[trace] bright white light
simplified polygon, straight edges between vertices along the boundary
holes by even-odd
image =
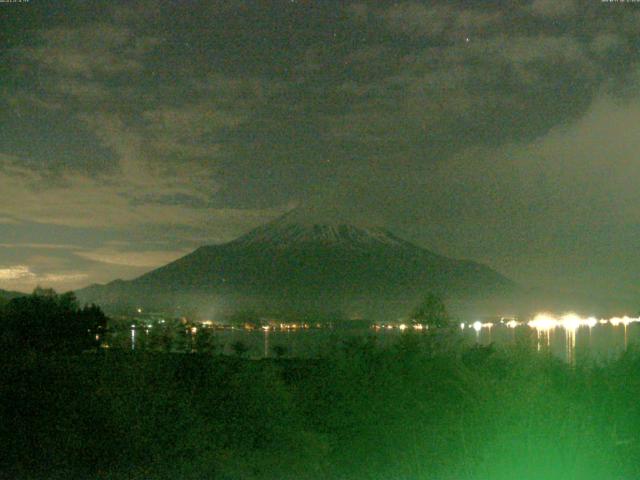
[[[399,327],[400,330],[402,331],[406,330],[407,326],[406,324],[400,324]]]
[[[613,317],[609,319],[597,319],[593,316],[584,318],[574,313],[568,313],[559,318],[553,316],[549,314],[542,313],[535,316],[527,325],[540,331],[542,330],[547,331],[557,327],[561,327],[566,330],[575,332],[580,327],[587,327],[592,328],[599,324],[603,325],[610,324],[615,327],[622,325],[627,326],[632,323],[640,322],[640,318],[632,318],[627,316],[619,317]]]
[[[538,330],[542,330],[547,331],[555,328],[559,325],[557,319],[550,315],[546,314],[538,314],[530,321],[528,323],[529,326]]]
[[[515,320],[511,320],[506,323],[506,325],[507,327],[513,329],[519,326],[520,326],[520,322],[518,322]]]
[[[483,324],[479,321],[477,321],[472,324],[473,328],[476,332],[480,332],[480,329],[481,331]]]
[[[560,321],[560,325],[567,330],[575,331],[580,327],[582,323],[583,323],[581,319],[577,314],[573,313],[569,313],[561,317]]]
[[[465,329],[466,325],[465,323],[460,323],[460,327],[462,331],[463,330]]]

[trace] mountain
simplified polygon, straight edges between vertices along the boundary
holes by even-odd
[[[0,289],[0,304],[7,302],[13,299],[21,296],[25,296],[26,294],[18,292],[13,291],[9,291]]]
[[[175,261],[130,281],[119,280],[105,285],[95,285],[76,292],[80,300],[99,303],[106,308],[117,305],[175,308],[213,316],[241,309],[252,308],[279,311],[285,310],[335,312],[352,317],[374,317],[406,314],[427,291],[434,291],[454,301],[464,301],[498,295],[516,288],[513,282],[486,266],[475,262],[448,258],[426,250],[396,236],[385,229],[356,227],[352,225],[308,224],[294,223],[284,218],[257,228],[229,243],[202,247]]]

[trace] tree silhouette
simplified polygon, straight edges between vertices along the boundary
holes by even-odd
[[[417,323],[439,328],[447,327],[451,325],[451,317],[447,311],[444,303],[440,297],[432,293],[428,293],[423,300],[414,311],[411,318]]]
[[[103,339],[107,324],[107,317],[98,306],[92,305],[80,308],[73,291],[59,295],[53,290],[37,287],[31,295],[12,299],[5,307],[0,328],[4,348],[14,350],[32,350],[50,352],[56,351],[69,352],[78,352],[99,346]]]
[[[161,324],[157,323],[151,328],[147,336],[147,343],[146,348],[152,351],[162,352],[167,353],[171,351],[172,345],[174,342],[174,327],[170,324]]]
[[[279,359],[283,357],[287,354],[288,350],[286,346],[280,345],[275,345],[271,348],[278,359]]]
[[[199,353],[213,353],[217,347],[215,337],[209,328],[200,328],[195,335],[195,350]]]
[[[249,347],[243,342],[239,340],[237,341],[236,341],[231,344],[231,348],[235,354],[236,356],[241,357],[249,351]]]

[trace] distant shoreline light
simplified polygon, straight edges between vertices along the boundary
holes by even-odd
[[[627,316],[619,317],[614,317],[607,319],[598,319],[592,316],[588,317],[582,317],[572,312],[559,316],[548,313],[538,313],[530,321],[519,321],[512,319],[507,322],[499,322],[511,329],[525,325],[538,331],[549,331],[557,328],[561,328],[570,331],[575,331],[582,327],[592,328],[599,324],[604,325],[608,324],[616,327],[620,325],[627,326],[633,323],[640,323],[640,318]],[[484,328],[491,328],[494,324],[484,323],[477,321],[468,325],[479,331]],[[464,329],[466,325],[461,323],[461,328]]]
[[[542,313],[535,316],[532,320],[527,323],[528,326],[537,330],[549,330],[560,327],[566,330],[574,331],[581,327],[585,327],[592,328],[599,324],[609,324],[613,326],[624,325],[625,327],[632,323],[640,322],[640,318],[634,318],[626,316],[620,317],[613,317],[609,319],[601,319],[599,320],[594,317],[581,317],[574,313],[570,313],[557,317],[546,313]]]

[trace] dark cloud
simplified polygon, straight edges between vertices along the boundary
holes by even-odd
[[[294,206],[314,217],[386,223],[443,252],[487,261],[519,279],[543,282],[561,273],[545,274],[549,265],[567,264],[564,278],[593,278],[593,273],[576,273],[585,257],[594,258],[590,272],[604,272],[607,260],[602,248],[614,231],[621,251],[636,237],[630,223],[635,211],[611,220],[611,211],[624,210],[631,197],[622,196],[619,183],[640,177],[628,162],[631,152],[614,147],[616,164],[597,159],[581,148],[609,118],[623,118],[633,124],[637,111],[626,108],[638,95],[639,6],[595,1],[406,1],[314,2],[299,0],[270,2],[31,2],[25,5],[0,4],[6,48],[0,53],[0,127],[0,186],[9,198],[0,208],[0,228],[10,231],[17,224],[68,227],[69,235],[94,253],[66,252],[69,271],[90,267],[72,260],[114,265],[138,244],[147,255],[136,264],[159,262],[196,244],[227,239]],[[84,239],[75,229],[105,232],[129,243],[115,247]],[[14,263],[36,271],[23,254]],[[91,267],[90,278],[105,278],[98,267]],[[632,140],[622,135],[618,145],[631,145]],[[162,249],[152,243],[160,238],[168,242]],[[576,248],[575,237],[591,236]],[[636,277],[624,274],[626,286]]]

